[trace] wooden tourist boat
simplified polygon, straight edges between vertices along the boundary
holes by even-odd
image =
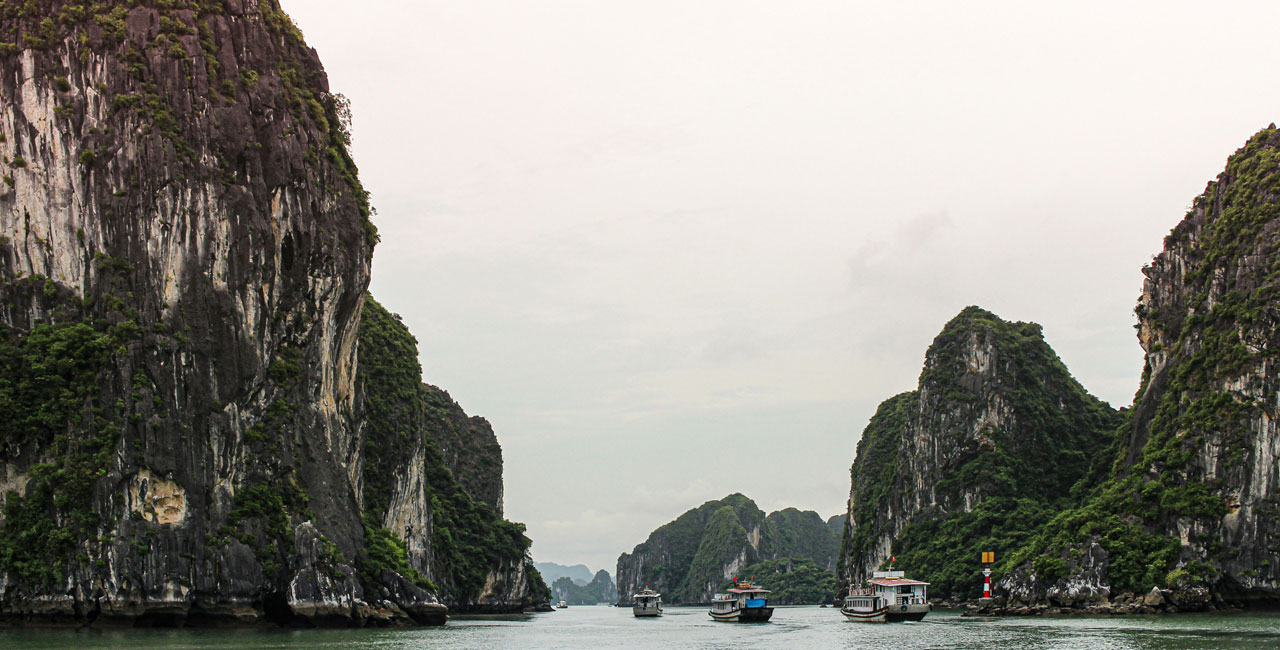
[[[902,571],[874,572],[872,579],[863,587],[852,586],[840,611],[849,621],[876,622],[921,621],[932,609],[927,600],[926,590],[928,583],[905,578]]]

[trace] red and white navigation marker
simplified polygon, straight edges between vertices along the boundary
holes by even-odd
[[[983,570],[984,580],[983,594],[982,598],[987,600],[991,599],[990,578],[992,572],[990,566],[994,561],[994,552],[982,552],[982,561],[985,565]]]

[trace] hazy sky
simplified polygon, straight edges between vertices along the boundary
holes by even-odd
[[[1276,44],[1266,27],[1280,24],[1277,2],[1007,2],[493,1],[285,0],[284,6],[320,53],[334,90],[352,99],[356,158],[377,210],[382,241],[375,254],[372,291],[386,307],[401,314],[419,340],[425,378],[492,423],[504,448],[507,517],[528,524],[535,559],[608,569],[653,529],[703,501],[743,491],[768,512],[792,505],[829,516],[844,510],[856,442],[879,401],[915,386],[926,348],[945,323],[966,305],[979,304],[1007,319],[1039,321],[1049,342],[1087,389],[1118,407],[1130,403],[1143,364],[1132,326],[1143,266],[1233,150],[1280,113]]]

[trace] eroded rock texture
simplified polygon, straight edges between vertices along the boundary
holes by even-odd
[[[386,530],[404,543],[409,565],[404,571],[432,588],[452,610],[470,612],[508,612],[547,607],[550,593],[527,554],[530,543],[523,526],[501,518],[502,460],[500,448],[486,420],[470,416],[440,388],[423,384],[415,339],[400,320],[371,298],[366,301],[360,334],[360,386],[366,418],[364,434],[363,503],[367,521]]]
[[[1277,433],[1277,412],[1280,408],[1280,212],[1280,136],[1273,127],[1261,132],[1229,159],[1226,170],[1195,201],[1191,213],[1166,237],[1164,249],[1144,271],[1146,279],[1138,308],[1140,341],[1146,354],[1145,381],[1135,401],[1133,424],[1120,472],[1204,498],[1203,503],[1184,507],[1167,507],[1146,524],[1184,544],[1177,564],[1203,581],[1189,586],[1205,586],[1229,600],[1280,599],[1280,437]]]
[[[365,468],[384,462],[368,455],[368,423],[357,373],[358,333],[376,232],[368,220],[368,202],[346,148],[343,100],[330,94],[320,61],[274,0],[41,1],[0,3],[0,486],[7,495],[0,527],[0,617],[76,622],[106,619],[159,624],[241,622],[372,624],[443,621],[439,597],[452,583],[433,584],[430,496],[422,487],[430,460],[422,446],[392,452],[407,461],[376,517],[365,510]],[[458,475],[500,514],[502,465],[488,425],[461,415],[469,428],[449,447]],[[523,563],[475,559],[493,601],[509,608],[529,581]],[[478,478],[468,473],[477,462],[489,471]]]
[[[940,597],[976,595],[981,586],[979,555],[983,550],[1003,554],[1017,547],[1043,523],[1073,502],[1073,491],[1090,470],[1092,460],[1110,441],[1120,419],[1110,407],[1085,392],[1043,338],[1040,326],[1033,323],[1008,322],[978,307],[968,307],[947,324],[928,350],[917,390],[896,396],[882,403],[863,434],[852,470],[849,515],[838,574],[843,585],[862,582],[896,555],[899,568],[933,583],[930,594]]]
[[[1273,125],[1257,134],[1228,160],[1226,170],[1194,201],[1192,209],[1165,239],[1163,251],[1146,267],[1143,293],[1136,308],[1140,342],[1147,356],[1142,383],[1109,478],[1084,507],[1055,522],[999,583],[999,593],[1015,607],[1086,603],[1101,606],[1132,602],[1154,589],[1167,591],[1159,603],[1144,606],[1184,610],[1226,605],[1275,604],[1280,598],[1280,494],[1277,489],[1280,446],[1275,416],[1280,405],[1280,367],[1276,353],[1280,316],[1280,137]]]

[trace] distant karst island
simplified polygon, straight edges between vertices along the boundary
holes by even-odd
[[[843,514],[824,520],[818,513],[790,508],[765,515],[752,500],[738,493],[720,500],[707,502],[653,531],[645,541],[619,557],[617,566],[618,604],[631,606],[634,594],[647,587],[663,594],[664,603],[704,604],[710,602],[714,594],[730,586],[734,577],[753,578],[772,590],[771,601],[776,604],[816,604],[831,601],[835,587],[835,566],[844,520]]]

